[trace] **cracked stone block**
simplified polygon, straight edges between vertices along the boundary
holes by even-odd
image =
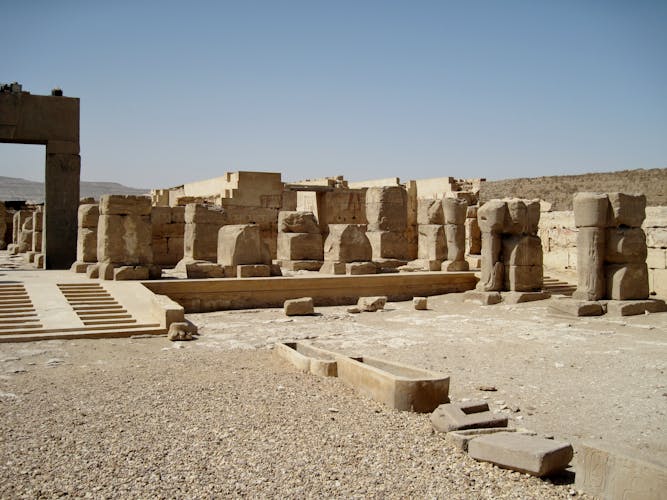
[[[448,432],[459,430],[478,428],[503,427],[507,427],[508,418],[506,416],[495,414],[489,411],[488,403],[484,401],[469,401],[458,403],[449,403],[438,406],[435,411],[431,414],[430,418],[433,428],[438,432]]]

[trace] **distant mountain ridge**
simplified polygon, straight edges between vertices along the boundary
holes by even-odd
[[[0,201],[24,200],[39,203],[44,202],[44,183],[25,179],[0,176]],[[91,197],[99,200],[99,197],[104,194],[146,195],[150,193],[150,189],[128,187],[118,183],[110,182],[91,182],[81,181],[80,186],[80,198]]]

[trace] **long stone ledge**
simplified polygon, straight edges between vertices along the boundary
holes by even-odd
[[[416,296],[429,296],[470,290],[475,287],[477,280],[473,272],[440,273],[417,272],[392,274],[315,277],[306,276],[236,279],[232,278],[144,281],[143,285],[156,294],[165,295],[184,307],[186,313],[208,312],[222,310],[278,307],[282,307],[285,300],[309,296],[313,298],[315,306],[348,305],[356,304],[359,297],[383,295],[392,301],[409,300]]]

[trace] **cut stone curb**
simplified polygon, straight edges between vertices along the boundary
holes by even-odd
[[[543,477],[565,470],[573,456],[573,449],[571,444],[518,433],[502,432],[473,438],[468,444],[468,454],[476,460],[490,462],[500,467],[530,474],[539,477]]]
[[[509,292],[502,292],[501,294],[503,302],[507,304],[515,304],[536,301],[549,299],[552,293],[543,291],[539,292],[517,292],[511,291]]]
[[[274,352],[279,357],[290,363],[302,372],[320,376],[333,377],[337,377],[337,363],[334,354],[330,352],[302,342],[285,342],[276,344]]]

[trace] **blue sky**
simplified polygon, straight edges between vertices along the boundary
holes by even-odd
[[[66,95],[81,97],[82,179],[114,181],[141,187],[165,187],[237,170],[281,171],[285,181],[341,174],[352,180],[396,176],[404,180],[439,176],[505,178],[667,166],[667,1],[526,0],[468,1],[284,1],[188,2],[2,1],[0,77],[1,82],[19,81],[30,93],[47,94],[58,85]],[[0,144],[0,175],[43,180],[43,147]]]

